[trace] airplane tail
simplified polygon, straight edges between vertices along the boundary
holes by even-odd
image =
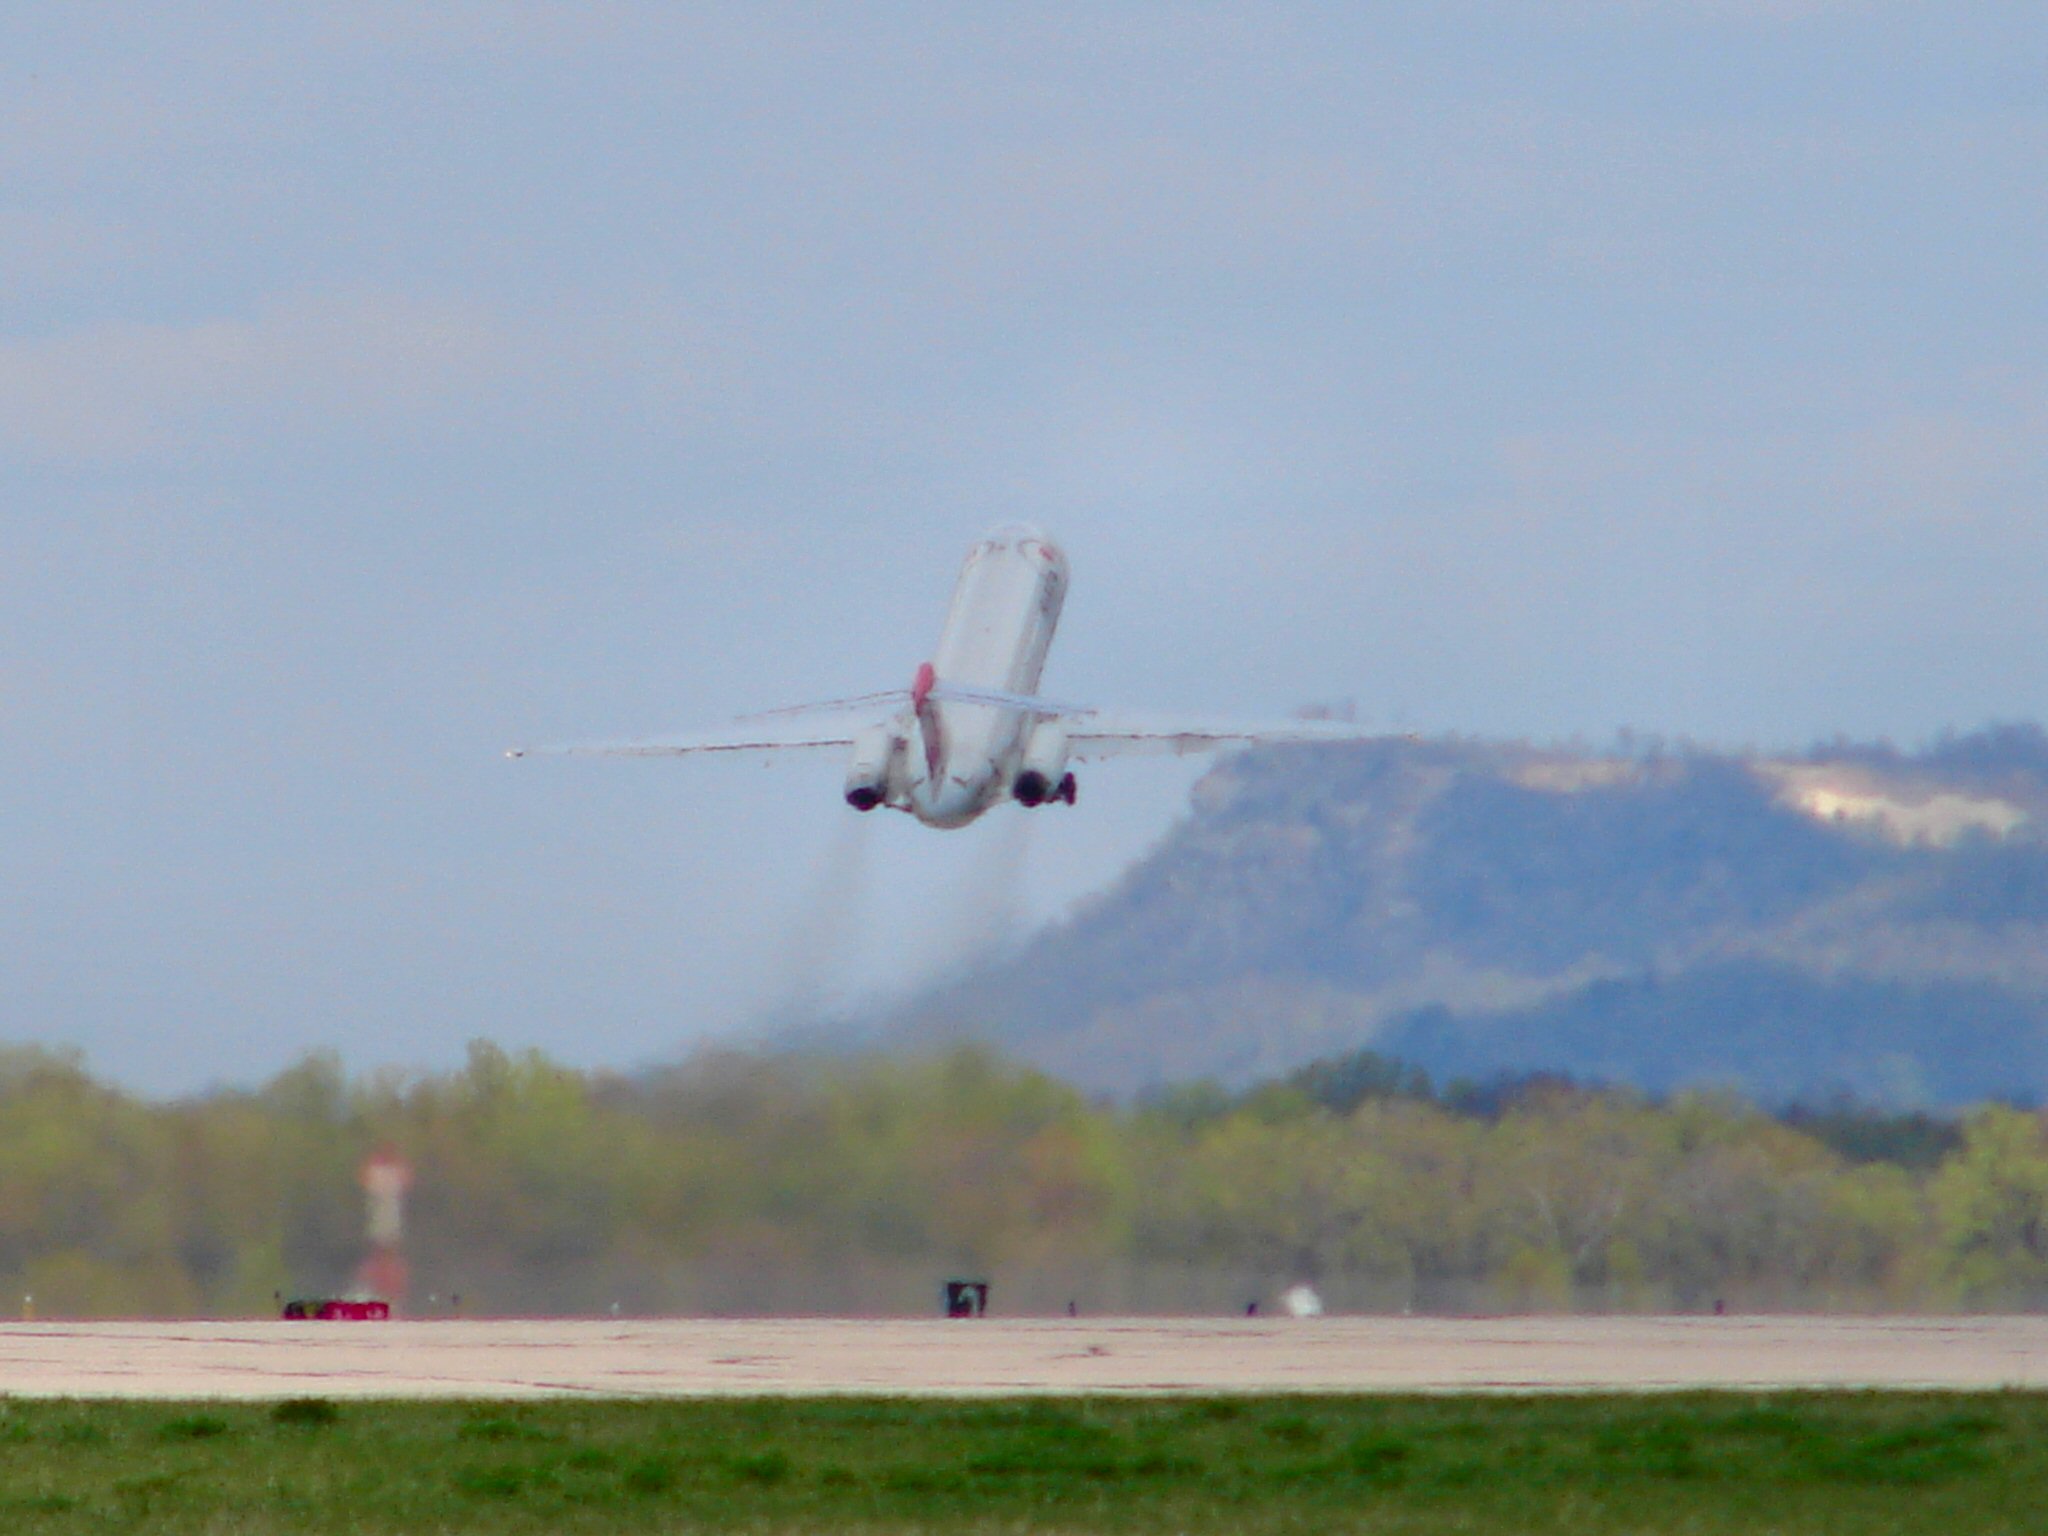
[[[915,675],[910,694],[911,703],[918,725],[928,777],[934,780],[938,777],[943,751],[940,722],[931,701],[937,685],[935,671],[930,661],[921,663]]]

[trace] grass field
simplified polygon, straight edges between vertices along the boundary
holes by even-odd
[[[495,1403],[331,1402],[153,1404],[0,1399],[0,1532],[143,1530],[154,1532],[1009,1532],[1742,1532],[1939,1532],[1951,1536],[2048,1530],[2048,1394],[1707,1394],[1679,1396],[933,1400],[886,1399]]]

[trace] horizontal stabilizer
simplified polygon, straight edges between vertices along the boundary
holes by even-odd
[[[823,716],[859,711],[871,713],[885,705],[907,705],[912,697],[908,689],[894,689],[862,695],[782,707],[740,715],[734,723],[741,723],[817,715]]]
[[[1090,706],[1067,704],[1043,698],[989,689],[957,686],[939,680],[928,695],[939,702],[990,706],[1035,714],[1047,718],[1086,715],[1094,712]]]
[[[779,729],[773,721],[752,717],[701,731],[630,740],[596,741],[512,748],[507,757],[548,756],[671,757],[708,754],[782,753],[851,748],[860,724],[806,729],[795,719],[784,721]]]

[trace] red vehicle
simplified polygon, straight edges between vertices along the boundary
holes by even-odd
[[[286,1302],[282,1310],[282,1317],[287,1320],[348,1320],[352,1321],[389,1320],[390,1303],[380,1300],[329,1299],[296,1299]]]

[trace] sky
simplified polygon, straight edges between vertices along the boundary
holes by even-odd
[[[2048,717],[2048,12],[2034,0],[1393,0],[1385,5],[434,3],[129,7],[25,2],[0,19],[0,1041],[80,1050],[95,1073],[154,1095],[255,1083],[318,1048],[358,1069],[445,1069],[476,1036],[590,1067],[632,1068],[905,986],[1084,901],[1184,817],[1198,764],[1133,760],[1088,772],[1074,810],[1004,811],[959,834],[843,809],[836,766],[502,758],[512,743],[662,733],[781,703],[901,686],[932,645],[960,556],[989,525],[1029,519],[1067,547],[1075,578],[1044,686],[1054,697],[1239,718],[1346,700],[1375,728],[1606,741],[1621,727],[1766,748]]]

